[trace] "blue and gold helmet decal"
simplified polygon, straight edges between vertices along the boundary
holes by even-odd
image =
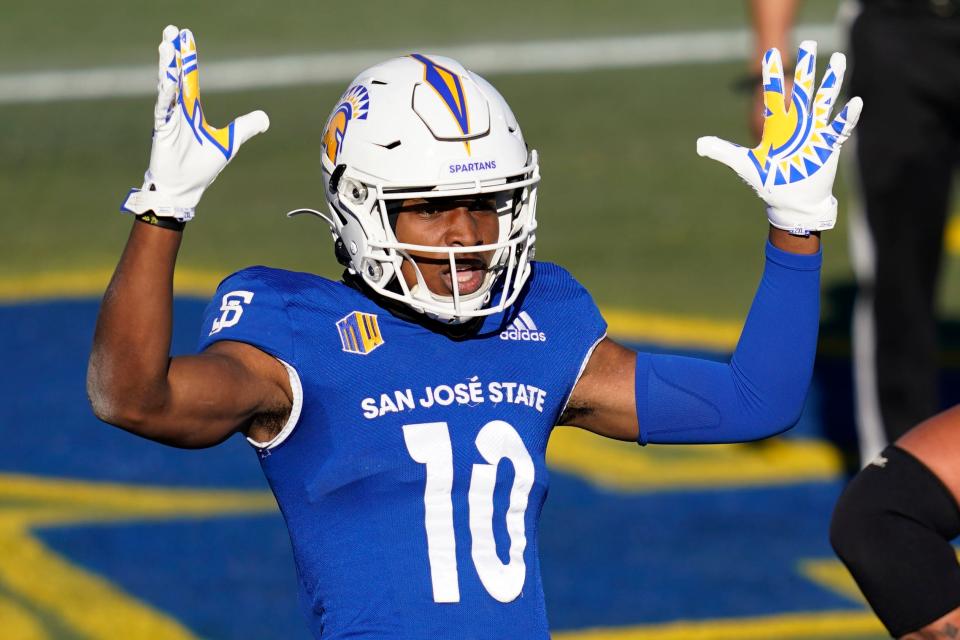
[[[335,110],[328,123],[323,139],[323,147],[325,155],[332,163],[336,164],[346,135],[349,123],[353,120],[366,120],[369,109],[369,95],[367,89],[362,85],[357,84],[349,88]]]
[[[422,54],[411,54],[412,58],[424,65],[424,80],[433,88],[449,109],[463,135],[467,136],[470,130],[468,108],[465,94],[460,76],[451,70],[436,63]]]

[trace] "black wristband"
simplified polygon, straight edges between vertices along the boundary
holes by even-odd
[[[149,225],[179,232],[183,231],[187,223],[168,217],[158,217],[151,211],[148,212],[135,217],[137,221]]]

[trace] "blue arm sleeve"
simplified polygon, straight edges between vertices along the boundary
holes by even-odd
[[[819,322],[819,283],[822,254],[800,255],[780,250],[767,242],[764,272],[737,346],[729,364],[678,356],[638,353],[635,382],[640,444],[728,443],[755,440],[771,436],[790,428],[799,419],[812,375]]]

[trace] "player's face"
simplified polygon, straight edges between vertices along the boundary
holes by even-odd
[[[498,239],[499,225],[493,197],[480,195],[462,197],[404,200],[397,217],[395,234],[399,242],[441,247],[468,247],[495,243]],[[414,260],[431,292],[438,295],[453,296],[453,277],[457,279],[460,296],[476,292],[482,285],[494,253],[493,251],[456,254],[456,273],[451,273],[449,261],[445,255],[410,251],[410,256]],[[417,283],[414,265],[405,260],[401,270],[407,285],[413,288]]]

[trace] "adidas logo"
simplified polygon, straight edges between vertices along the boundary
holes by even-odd
[[[500,339],[505,340],[526,341],[545,342],[547,338],[544,332],[538,330],[536,325],[531,317],[525,311],[521,311],[518,316],[507,329],[500,333]]]

